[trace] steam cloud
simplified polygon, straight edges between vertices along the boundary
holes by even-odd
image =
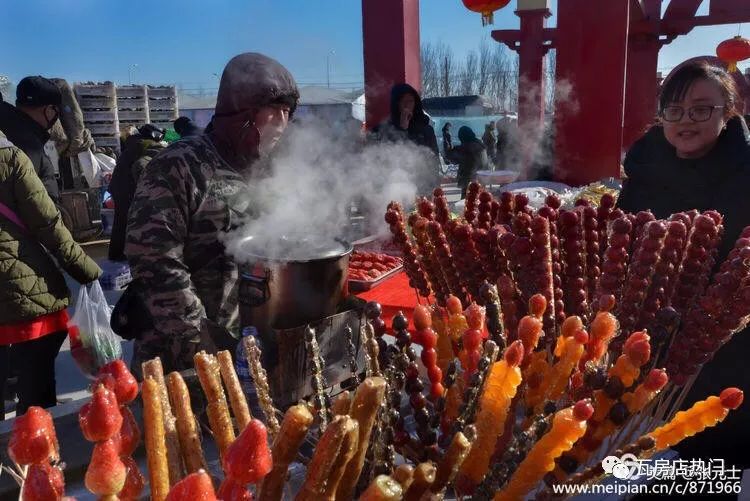
[[[330,239],[349,236],[350,208],[355,202],[365,214],[369,213],[370,231],[383,234],[388,231],[382,216],[388,203],[393,200],[409,205],[414,201],[418,186],[425,185],[421,178],[434,162],[430,162],[427,151],[410,143],[363,143],[357,130],[342,134],[320,120],[291,125],[265,171],[269,174],[250,179],[250,203],[257,208],[256,216],[249,223],[223,237],[227,252],[239,262],[247,259],[243,250],[243,241],[252,235],[254,241],[262,242],[263,256],[271,259],[288,257],[290,250],[296,259],[305,259],[300,254],[305,249],[292,249],[281,239],[287,237],[292,240],[312,236]]]

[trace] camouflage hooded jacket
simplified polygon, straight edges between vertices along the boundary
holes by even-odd
[[[152,318],[155,330],[143,333],[136,345],[134,367],[139,367],[139,362],[157,356],[161,357],[166,370],[180,370],[192,367],[192,356],[201,349],[213,351],[237,336],[238,323],[237,291],[238,269],[232,259],[224,254],[218,235],[240,224],[249,203],[247,185],[243,176],[223,160],[209,138],[204,135],[176,142],[153,159],[140,179],[129,215],[126,251],[133,275]]]

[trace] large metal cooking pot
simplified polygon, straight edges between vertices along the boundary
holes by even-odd
[[[342,297],[346,281],[349,258],[352,251],[352,245],[341,240],[321,237],[288,238],[284,237],[271,241],[249,235],[239,245],[240,278],[239,297],[241,322],[243,326],[255,326],[261,334],[268,334],[273,330],[289,329],[307,324],[333,315]]]

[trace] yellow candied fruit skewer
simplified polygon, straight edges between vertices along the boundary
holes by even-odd
[[[446,320],[443,315],[443,311],[439,308],[435,308],[432,312],[432,328],[437,334],[437,343],[436,347],[437,357],[437,363],[443,372],[445,372],[450,362],[454,357],[450,336],[447,330]]]
[[[545,474],[553,470],[555,466],[555,460],[561,455],[572,448],[573,444],[585,434],[587,427],[586,420],[593,414],[593,408],[588,401],[583,400],[570,407],[557,412],[554,417],[551,430],[540,439],[532,448],[516,470],[507,485],[495,495],[494,501],[515,501],[523,499],[543,478]]]
[[[607,352],[610,341],[616,336],[618,327],[618,321],[612,314],[607,311],[599,311],[591,323],[589,332],[591,340],[587,348],[587,352],[584,358],[584,362],[592,361],[597,364]]]
[[[520,341],[515,341],[506,349],[503,360],[495,363],[491,368],[480,399],[480,408],[475,422],[476,436],[471,449],[460,470],[458,483],[464,486],[477,486],[488,472],[491,457],[494,452],[497,439],[503,432],[511,403],[522,380],[522,375],[519,367],[523,354],[523,346]]]
[[[734,410],[741,405],[743,398],[743,392],[737,388],[727,388],[718,396],[712,396],[705,400],[697,402],[688,410],[678,412],[670,422],[656,429],[649,434],[656,442],[655,451],[666,449],[675,445],[684,439],[701,432],[707,428],[715,426],[726,418],[730,410]]]

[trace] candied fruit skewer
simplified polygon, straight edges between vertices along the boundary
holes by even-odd
[[[690,409],[678,412],[671,421],[647,434],[656,441],[655,451],[663,450],[675,445],[684,439],[701,432],[707,428],[715,426],[726,418],[730,410],[736,410],[742,403],[744,394],[739,388],[727,388],[718,396],[712,396],[705,400],[695,403]]]
[[[514,473],[505,487],[494,496],[494,501],[514,500],[523,499],[543,478],[545,474],[554,468],[555,459],[571,448],[576,441],[583,436],[587,428],[587,421],[593,413],[593,408],[587,400],[581,400],[573,406],[557,412],[553,419],[551,428],[532,448]]]
[[[484,384],[484,389],[480,397],[479,409],[475,423],[477,435],[469,453],[460,470],[457,483],[472,488],[479,484],[488,471],[496,440],[504,429],[510,407],[511,401],[515,396],[522,379],[521,371],[519,367],[523,357],[523,346],[520,341],[516,341],[505,350],[503,359],[493,364]]]

